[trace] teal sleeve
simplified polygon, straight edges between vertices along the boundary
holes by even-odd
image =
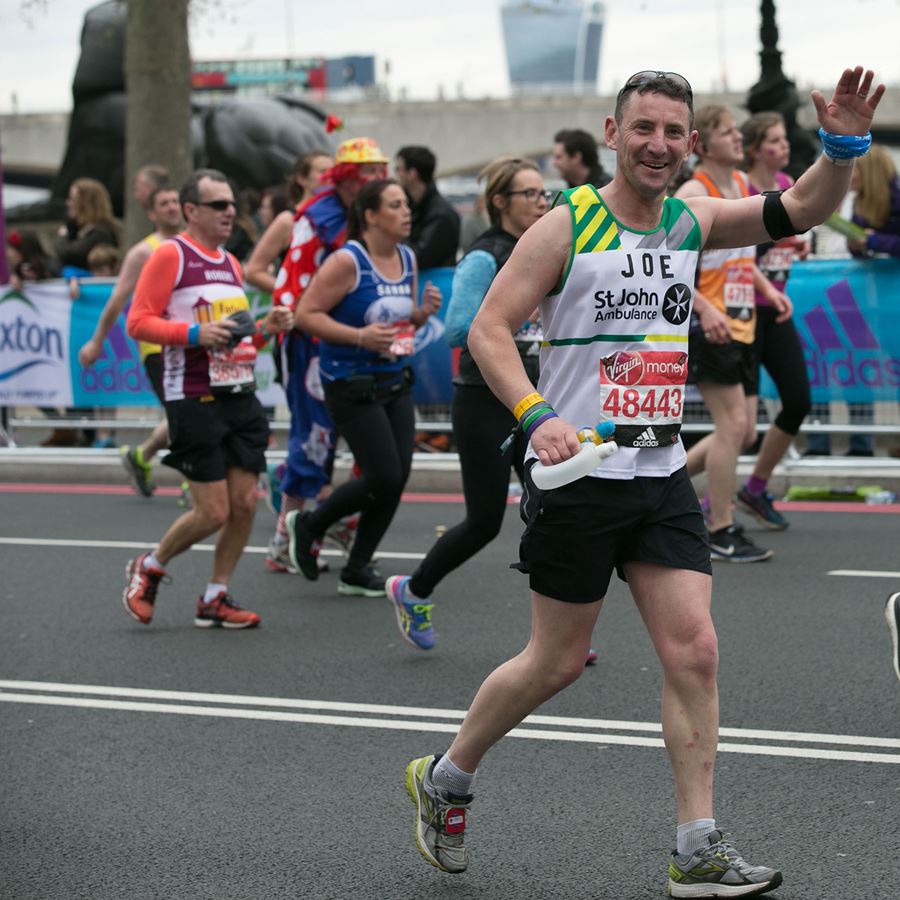
[[[469,328],[497,272],[496,260],[489,252],[476,250],[467,254],[459,263],[454,274],[450,299],[445,319],[445,335],[450,346],[461,347],[466,345]]]

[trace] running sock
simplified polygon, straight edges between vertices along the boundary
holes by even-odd
[[[688,856],[708,845],[708,836],[717,826],[714,818],[700,819],[677,825],[676,846],[676,854],[683,856]]]
[[[154,552],[150,552],[143,560],[142,568],[147,569],[154,568],[165,571],[165,567],[157,558]]]
[[[305,498],[296,498],[282,492],[281,498],[281,507],[276,524],[276,529],[275,533],[276,539],[288,540],[288,535],[286,525],[286,517],[288,513],[295,510],[302,511],[306,502]]]
[[[429,598],[427,593],[417,591],[413,589],[413,585],[415,578],[414,574],[407,584],[406,589],[407,598],[413,600],[426,600]]]
[[[746,483],[745,487],[748,493],[756,497],[762,496],[765,492],[767,485],[767,479],[761,479],[755,476],[751,476]]]
[[[208,604],[211,602],[220,594],[227,591],[227,585],[222,583],[208,583],[203,599],[203,604]]]
[[[431,774],[432,785],[439,791],[445,794],[451,794],[458,797],[464,797],[472,794],[476,773],[468,773],[461,770],[453,764],[448,755],[444,754],[438,761]]]

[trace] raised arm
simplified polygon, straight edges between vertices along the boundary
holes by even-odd
[[[831,100],[827,104],[819,91],[813,91],[811,95],[824,136],[825,151],[781,198],[784,212],[795,233],[803,232],[825,220],[839,205],[848,190],[852,168],[853,155],[861,155],[853,145],[865,143],[851,140],[867,136],[876,109],[885,90],[884,85],[873,86],[874,73],[857,67],[843,72]],[[709,247],[741,246],[770,240],[772,236],[763,223],[763,197],[756,196],[738,201],[725,201],[708,198],[697,198],[689,202],[699,221]],[[843,158],[842,144],[849,144],[851,156]]]

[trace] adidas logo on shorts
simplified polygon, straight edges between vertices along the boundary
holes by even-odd
[[[639,437],[634,440],[632,446],[637,448],[642,447],[656,447],[660,446],[659,442],[652,427],[648,427]]]

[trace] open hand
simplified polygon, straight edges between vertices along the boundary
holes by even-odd
[[[875,110],[885,90],[885,86],[881,83],[873,89],[874,72],[859,66],[853,69],[844,69],[831,100],[827,105],[821,92],[815,90],[810,93],[815,107],[819,123],[826,132],[841,135],[864,135],[869,131]]]

